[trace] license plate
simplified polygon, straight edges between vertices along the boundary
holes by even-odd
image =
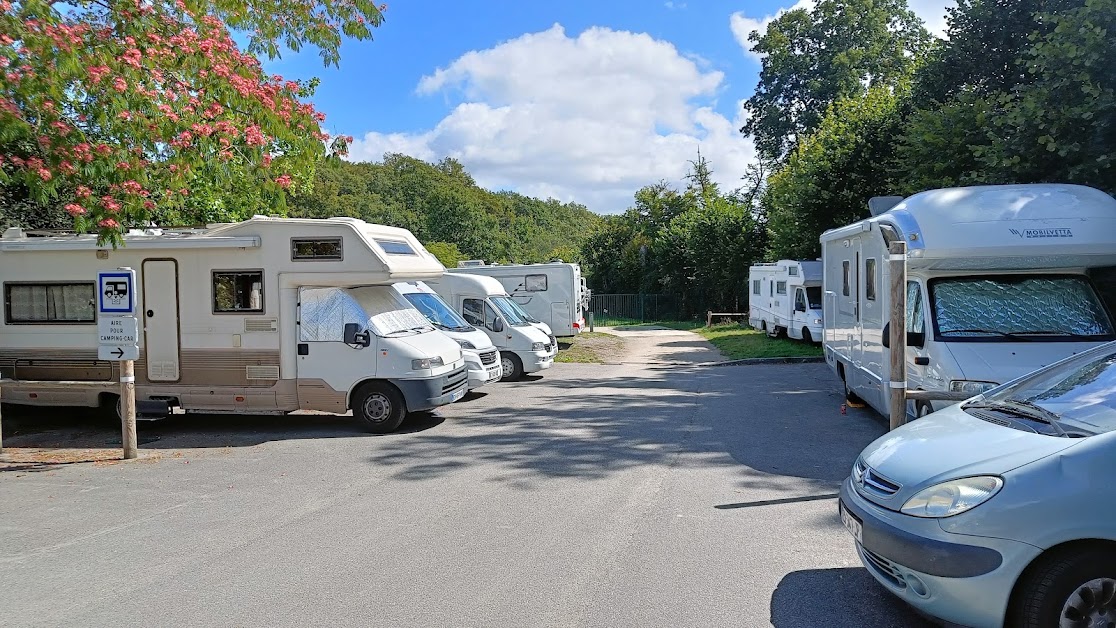
[[[498,378],[501,374],[500,369],[489,369],[488,372],[488,381],[492,381]]]
[[[862,522],[846,509],[842,504],[840,507],[840,514],[842,522],[845,527],[858,543],[863,543],[863,535]]]
[[[451,396],[451,403],[460,399],[465,395],[466,391],[464,388],[455,392]]]

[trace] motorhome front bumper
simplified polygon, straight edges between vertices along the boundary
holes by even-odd
[[[891,592],[924,613],[946,621],[976,628],[1002,626],[1011,590],[1020,573],[1040,553],[1039,549],[1024,543],[1002,539],[954,534],[944,530],[937,519],[915,517],[883,509],[860,496],[847,479],[842,486],[838,506],[841,521],[854,537],[857,552],[868,572]]]
[[[427,410],[451,403],[463,397],[468,390],[468,366],[463,364],[460,368],[447,374],[431,378],[421,379],[393,380],[392,383],[398,387],[404,396],[408,412]]]
[[[472,390],[501,379],[503,373],[498,351],[493,349],[479,352],[463,351],[468,371],[468,389]]]
[[[530,373],[548,369],[552,366],[554,359],[554,354],[547,350],[535,352],[517,352],[522,362],[524,372]]]

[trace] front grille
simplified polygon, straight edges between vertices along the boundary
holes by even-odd
[[[878,574],[896,586],[901,589],[906,588],[906,583],[901,573],[892,562],[868,550],[862,546],[858,546],[865,560],[866,565],[873,569]]]
[[[496,350],[485,352],[479,354],[482,365],[490,365],[496,363],[498,354]]]
[[[450,394],[463,386],[468,386],[468,371],[464,367],[456,371],[445,376],[445,382],[442,388],[442,395]]]
[[[854,466],[853,475],[854,482],[858,488],[868,490],[885,497],[890,497],[896,493],[901,489],[901,485],[881,475],[863,462],[862,460],[858,460]]]

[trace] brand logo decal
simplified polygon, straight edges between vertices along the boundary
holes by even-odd
[[[1074,237],[1070,228],[1042,228],[1040,229],[1027,229],[1021,230],[1013,229],[1009,229],[1010,233],[1024,239],[1043,238],[1070,238]]]

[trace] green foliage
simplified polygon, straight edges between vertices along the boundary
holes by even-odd
[[[388,154],[381,163],[353,163],[331,158],[318,167],[312,192],[288,198],[289,216],[317,218],[347,216],[409,229],[424,243],[445,244],[442,254],[432,250],[446,266],[454,267],[459,259],[480,259],[489,262],[512,263],[546,262],[560,256],[566,261],[578,261],[576,252],[600,218],[581,205],[550,200],[544,201],[509,192],[494,193],[480,188],[459,162],[448,158],[434,164],[399,154]]]
[[[868,215],[867,202],[870,197],[889,194],[892,188],[890,177],[895,148],[894,139],[902,127],[900,99],[886,87],[871,88],[864,97],[841,100],[828,110],[819,128],[805,139],[788,159],[786,165],[770,178],[764,199],[771,233],[770,259],[813,259],[820,256],[819,235],[826,230],[851,223]]]
[[[755,94],[744,103],[750,117],[741,132],[754,137],[760,155],[777,161],[820,124],[827,107],[840,99],[861,95],[867,87],[900,85],[908,79],[917,62],[929,47],[931,39],[919,20],[907,7],[905,0],[820,0],[812,11],[799,9],[787,12],[771,22],[765,33],[753,32],[750,37],[754,51],[764,56],[760,79]]]
[[[423,244],[427,250],[432,254],[447,268],[456,268],[459,262],[467,259],[464,255],[458,248],[456,244],[444,242],[428,242]]]

